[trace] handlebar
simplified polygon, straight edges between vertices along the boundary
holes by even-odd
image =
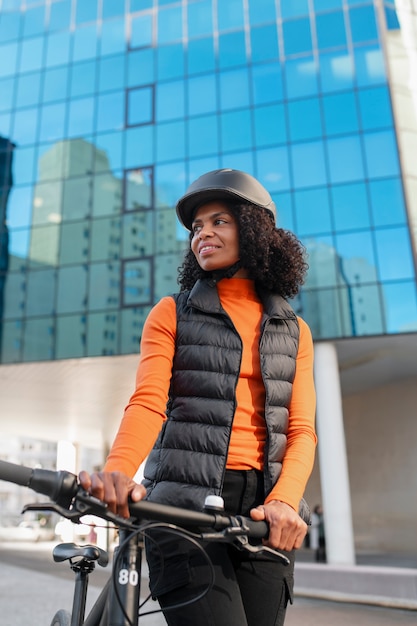
[[[37,468],[31,468],[0,460],[0,479],[8,482],[27,487],[38,493],[48,496],[52,502],[59,506],[55,510],[64,516],[69,517],[77,521],[81,516],[91,512],[122,526],[131,526],[127,520],[113,514],[107,510],[107,505],[90,496],[78,486],[77,476],[67,471],[56,471]],[[211,529],[215,531],[221,531],[229,529],[233,535],[233,529],[244,533],[248,537],[260,539],[266,537],[268,533],[268,525],[264,522],[258,522],[244,516],[232,516],[219,512],[200,512],[147,501],[129,502],[130,515],[137,520],[149,520],[174,524],[181,526],[196,527]],[[75,508],[73,514],[66,513]]]

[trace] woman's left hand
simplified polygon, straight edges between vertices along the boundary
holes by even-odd
[[[259,521],[266,521],[270,528],[268,540],[264,544],[276,549],[290,551],[290,550],[300,548],[302,545],[308,529],[307,525],[293,508],[287,504],[278,500],[274,500],[266,504],[261,505],[251,510],[250,514],[252,519]]]

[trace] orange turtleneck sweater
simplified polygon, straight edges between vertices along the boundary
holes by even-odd
[[[176,321],[176,306],[172,297],[164,297],[151,311],[144,326],[141,343],[141,357],[137,373],[136,388],[125,411],[119,430],[104,469],[108,471],[121,471],[133,477],[152,447],[164,421],[175,345]],[[220,281],[217,286],[221,304],[232,320],[243,344],[241,369],[236,392],[237,406],[234,419],[226,468],[233,469],[261,469],[266,435],[264,417],[265,391],[261,375],[258,349],[262,312],[262,305],[256,293],[253,280],[234,278]],[[313,345],[310,331],[303,319],[299,318],[300,337],[293,391],[289,411],[288,441],[282,470],[279,480],[265,502],[275,499],[285,502],[297,510],[313,465],[316,440],[314,427],[315,413],[315,395],[313,377]]]

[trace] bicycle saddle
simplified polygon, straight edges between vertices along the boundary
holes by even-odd
[[[105,567],[108,563],[108,555],[106,551],[94,545],[88,545],[80,546],[73,543],[61,543],[54,547],[53,552],[53,558],[55,562],[61,562],[79,557],[84,559],[89,562],[97,561],[99,565]]]

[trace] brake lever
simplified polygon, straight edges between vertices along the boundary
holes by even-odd
[[[242,551],[247,551],[253,554],[260,554],[265,553],[279,559],[284,565],[289,565],[290,561],[287,557],[280,552],[268,546],[261,544],[256,545],[250,544],[247,536],[243,535],[239,536],[236,536],[232,544],[238,549]]]

